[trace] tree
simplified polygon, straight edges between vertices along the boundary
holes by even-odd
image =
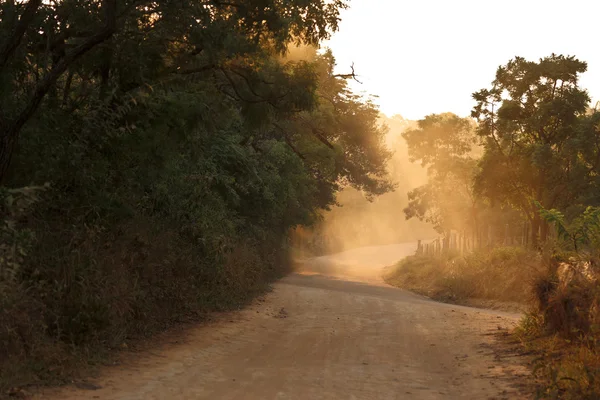
[[[477,226],[477,201],[472,190],[472,179],[475,172],[476,161],[473,154],[476,144],[473,121],[449,113],[444,114],[432,114],[419,121],[416,129],[409,130],[403,134],[408,146],[410,161],[420,161],[422,166],[428,169],[428,183],[413,190],[408,193],[409,203],[404,212],[407,219],[416,218],[430,222],[439,233],[446,233],[452,230],[475,230]]]
[[[553,54],[536,62],[531,62],[519,57],[498,68],[491,89],[485,89],[472,94],[477,103],[471,115],[479,121],[478,134],[482,138],[485,150],[476,179],[476,191],[492,201],[498,201],[521,210],[531,222],[531,243],[536,246],[539,232],[542,240],[547,236],[547,225],[541,221],[534,202],[540,202],[545,208],[564,207],[573,199],[572,195],[580,192],[570,190],[569,182],[585,180],[586,168],[581,168],[581,161],[574,146],[580,117],[584,115],[590,99],[586,91],[578,86],[579,75],[587,70],[587,64],[573,57]]]
[[[113,95],[163,83],[176,75],[212,72],[222,74],[222,79],[235,86],[234,76],[246,81],[244,66],[251,65],[256,56],[274,51],[282,54],[290,43],[317,44],[337,28],[340,10],[347,6],[343,0],[309,2],[298,0],[255,2],[185,1],[174,4],[168,0],[105,0],[83,4],[74,0],[46,2],[35,0],[24,2],[11,0],[1,3],[0,45],[0,182],[4,182],[22,127],[33,117],[49,93],[55,102],[61,97],[64,108],[76,107],[78,93],[73,88],[78,83],[95,91],[101,101],[114,103]],[[267,102],[273,98],[258,96],[247,100],[251,102]]]
[[[295,138],[300,139],[299,148],[307,153],[305,160],[309,168],[321,170],[318,179],[326,186],[336,187],[351,186],[361,191],[368,197],[379,195],[389,192],[394,187],[388,176],[387,166],[392,154],[386,147],[385,138],[387,127],[379,122],[379,110],[370,98],[354,94],[348,87],[346,79],[334,75],[335,60],[331,52],[328,51],[314,59],[320,83],[317,90],[318,108],[309,112],[304,112],[293,118],[292,134]],[[329,169],[320,168],[319,164],[323,165],[323,156],[327,155],[334,162]]]
[[[261,1],[144,0],[64,1],[0,1],[0,54],[4,63],[0,72],[1,166],[0,208],[10,211],[16,189],[2,190],[49,182],[28,215],[7,215],[3,235],[10,242],[0,268],[9,263],[10,277],[0,273],[0,296],[11,300],[5,315],[28,315],[0,331],[0,343],[8,343],[8,357],[0,357],[0,370],[4,375],[6,362],[42,365],[48,352],[37,353],[28,336],[18,335],[21,320],[36,328],[35,343],[57,344],[57,354],[85,343],[113,346],[112,341],[160,326],[195,311],[238,305],[286,269],[288,231],[315,223],[321,211],[335,204],[338,192],[345,185],[353,186],[365,196],[374,196],[392,189],[385,166],[390,155],[383,142],[385,128],[378,123],[378,108],[366,97],[353,95],[346,83],[354,74],[333,74],[334,58],[330,53],[317,54],[316,46],[336,28],[342,1],[271,0]],[[117,5],[112,33],[79,52],[79,47],[104,30],[107,8]],[[298,44],[312,44],[307,57],[287,57],[287,49]],[[15,381],[2,375],[1,382]]]

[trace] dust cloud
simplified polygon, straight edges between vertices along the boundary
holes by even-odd
[[[431,239],[438,236],[430,224],[414,219],[406,221],[403,210],[408,204],[407,192],[428,182],[427,171],[418,163],[410,163],[408,155],[408,147],[401,133],[417,127],[417,122],[408,120],[397,114],[391,117],[381,114],[380,123],[386,125],[389,129],[385,139],[387,146],[394,154],[388,165],[388,170],[393,181],[398,185],[395,191],[375,198],[370,202],[364,194],[354,188],[346,188],[336,197],[339,205],[322,214],[322,220],[311,228],[297,228],[293,235],[294,246],[314,254],[328,254],[368,246],[387,245],[419,240]],[[313,60],[320,51],[313,46],[297,46],[291,45],[281,61]]]
[[[386,138],[386,145],[395,153],[390,161],[388,170],[394,182],[398,185],[395,191],[375,198],[370,203],[360,191],[350,188],[344,189],[338,196],[339,206],[323,214],[323,220],[310,230],[300,230],[298,234],[305,247],[319,254],[325,254],[343,251],[365,246],[386,245],[419,240],[426,240],[439,236],[430,225],[416,219],[406,220],[403,210],[408,204],[407,192],[427,182],[427,171],[417,163],[409,162],[407,143],[402,137],[404,130],[416,128],[416,122],[407,120],[399,115],[389,117],[382,115],[380,120],[390,128]]]

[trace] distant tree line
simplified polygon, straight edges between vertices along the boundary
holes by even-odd
[[[418,218],[432,223],[447,242],[456,234],[472,248],[506,244],[518,244],[538,248],[548,239],[552,225],[540,215],[540,210],[553,209],[563,213],[566,219],[575,219],[589,207],[600,206],[600,111],[591,107],[588,92],[579,86],[579,76],[587,70],[586,63],[573,57],[553,54],[536,62],[517,57],[498,69],[491,87],[472,94],[476,104],[470,118],[461,118],[452,114],[431,115],[418,122],[418,127],[405,133],[411,159],[428,168],[429,183],[409,192],[409,204],[404,211],[407,218]]]

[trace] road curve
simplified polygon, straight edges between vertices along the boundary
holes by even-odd
[[[408,292],[387,286],[381,279],[382,268],[414,252],[415,244],[406,244],[363,248],[334,255],[306,260],[297,272],[276,283],[273,291],[244,310],[227,314],[213,323],[194,328],[182,343],[166,345],[123,365],[108,368],[88,387],[96,390],[66,388],[57,393],[40,394],[38,398],[136,400],[167,399],[500,399],[530,398],[525,391],[522,376],[528,374],[522,359],[503,350],[497,339],[498,334],[516,323],[518,315],[440,304]]]

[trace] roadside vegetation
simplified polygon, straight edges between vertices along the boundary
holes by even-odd
[[[514,311],[526,309],[531,299],[531,285],[539,271],[539,254],[520,248],[500,247],[489,251],[478,251],[461,255],[456,252],[449,252],[439,255],[414,255],[387,269],[384,279],[389,284],[413,291],[439,301],[465,305],[480,306]]]
[[[540,209],[540,214],[544,221],[551,224],[557,233],[557,243],[546,254],[542,263],[545,273],[537,278],[531,287],[534,295],[531,311],[525,316],[515,334],[521,339],[526,347],[539,355],[535,374],[543,383],[538,395],[542,398],[561,399],[596,399],[600,397],[600,293],[598,265],[600,265],[600,208],[588,207],[584,213],[568,222],[560,211]]]
[[[452,114],[429,115],[403,134],[408,146],[409,157],[427,169],[428,182],[408,193],[409,204],[404,209],[405,217],[430,222],[440,237],[434,242],[425,241],[415,255],[388,269],[386,280],[390,283],[442,300],[464,304],[489,306],[516,303],[528,312],[515,333],[524,346],[537,354],[535,373],[540,382],[539,398],[600,399],[600,355],[598,345],[600,334],[600,208],[600,111],[591,104],[587,91],[579,86],[579,76],[587,70],[586,63],[574,57],[553,54],[536,62],[517,57],[499,67],[491,87],[472,94],[475,104],[470,118],[461,118]]]
[[[0,395],[19,394],[16,388],[74,379],[92,363],[102,362],[111,350],[184,321],[201,319],[208,311],[238,308],[289,269],[289,229],[316,222],[320,211],[331,207],[341,186],[351,186],[373,197],[393,189],[385,170],[390,154],[384,144],[386,128],[378,122],[379,112],[369,98],[351,93],[346,81],[355,77],[350,65],[347,74],[335,75],[333,54],[317,48],[337,27],[344,1],[273,1],[232,3],[215,1],[105,0],[92,2],[31,0],[0,2],[0,311]]]
[[[512,335],[521,342],[525,352],[533,354],[533,375],[538,384],[537,399],[598,399],[600,394],[600,293],[597,268],[598,260],[597,255],[571,251],[573,247],[561,240],[541,252],[512,247],[501,247],[488,251],[478,251],[462,255],[450,252],[436,256],[418,255],[411,256],[388,268],[384,277],[388,284],[409,290],[443,302],[515,312],[524,312],[524,317]],[[593,230],[598,232],[596,215]],[[597,208],[587,214],[598,214]],[[567,234],[567,241],[572,241],[573,237]]]
[[[0,395],[19,395],[19,388],[74,379],[91,364],[102,362],[110,351],[184,321],[203,319],[209,311],[239,308],[288,271],[291,255],[311,255],[385,240],[392,242],[434,229],[439,241],[422,245],[417,253],[388,271],[387,282],[442,300],[468,304],[527,307],[527,315],[515,335],[539,355],[537,371],[543,398],[600,399],[600,286],[600,112],[578,80],[588,66],[576,57],[553,54],[534,62],[517,57],[499,67],[491,86],[473,94],[474,106],[470,119],[449,113],[429,115],[418,122],[383,118],[369,96],[353,94],[346,81],[357,78],[351,65],[345,74],[334,73],[335,56],[319,46],[336,30],[346,1],[266,0],[259,2],[136,0],[0,1]],[[329,237],[345,231],[352,240],[321,239],[327,226],[321,217],[343,198],[351,206],[337,213],[341,222],[329,228]],[[408,196],[395,194],[371,208],[367,202],[396,188],[388,169],[406,175]],[[404,143],[395,157],[386,146],[387,125],[402,126]],[[390,213],[402,213],[411,221],[406,230],[397,230]],[[405,158],[423,167],[414,177]],[[382,229],[370,229],[374,209]]]

